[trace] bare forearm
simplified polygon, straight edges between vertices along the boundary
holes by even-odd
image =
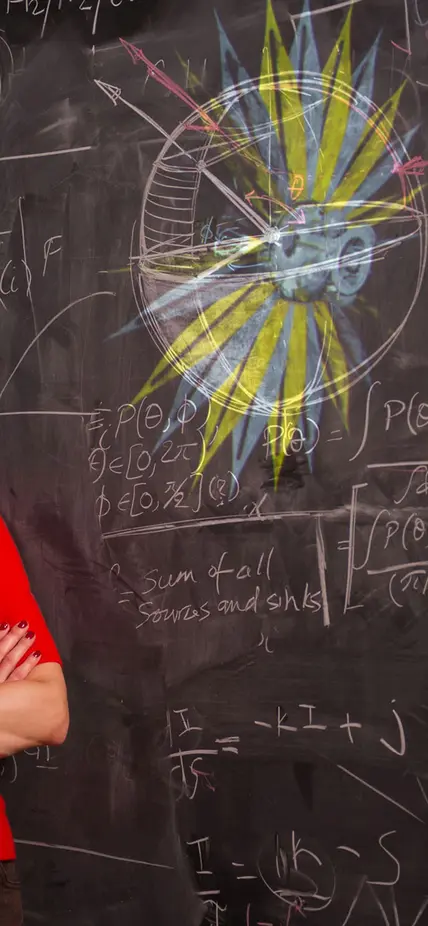
[[[8,755],[36,745],[62,742],[67,726],[68,716],[65,686],[53,695],[51,686],[48,682],[27,680],[6,682],[0,685],[0,756]]]

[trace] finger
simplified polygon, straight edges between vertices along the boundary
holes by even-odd
[[[22,680],[28,677],[40,660],[42,655],[40,651],[35,651],[28,656],[21,665],[16,668],[9,676],[8,681],[17,680]]]
[[[28,621],[23,620],[10,628],[9,632],[6,632],[0,640],[0,664],[3,659],[10,651],[25,635],[28,630]]]
[[[0,643],[8,633],[10,630],[10,624],[8,623],[1,623],[0,626]]]
[[[34,645],[35,635],[33,631],[27,631],[24,637],[19,640],[13,647],[3,658],[0,663],[0,683],[8,680],[11,674],[16,668],[18,664],[29,648]]]

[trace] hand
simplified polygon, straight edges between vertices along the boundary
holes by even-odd
[[[38,651],[31,653],[18,667],[20,660],[24,657],[27,650],[33,646],[36,635],[30,630],[26,621],[22,621],[12,627],[7,624],[0,624],[0,683],[13,680],[22,680],[28,677],[40,660],[42,654]]]

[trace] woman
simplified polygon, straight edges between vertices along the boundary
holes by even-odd
[[[57,745],[63,742],[67,734],[69,721],[66,688],[61,666],[61,659],[31,591],[21,559],[4,521],[0,519],[0,758],[37,745]],[[0,926],[22,926],[22,911],[20,889],[15,866],[15,850],[3,800],[0,795]]]

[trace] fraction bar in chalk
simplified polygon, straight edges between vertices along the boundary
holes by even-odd
[[[77,147],[66,149],[61,149],[45,152],[39,152],[5,156],[0,157],[1,162],[28,159],[61,155],[71,153],[75,153],[92,150],[94,146],[83,146],[81,147]]]

